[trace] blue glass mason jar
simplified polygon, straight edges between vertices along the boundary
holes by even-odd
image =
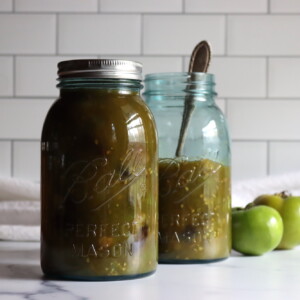
[[[159,139],[159,263],[202,263],[222,260],[229,256],[231,248],[231,217],[230,142],[226,122],[222,113],[215,103],[215,88],[214,75],[205,73],[158,73],[145,76],[145,90],[143,95],[155,118]],[[193,108],[180,152],[178,144],[185,102],[193,103]]]
[[[41,267],[46,276],[80,280],[113,280],[143,277],[154,272],[157,265],[157,199],[158,195],[157,160],[157,134],[152,114],[140,96],[142,65],[135,62],[119,60],[72,60],[58,63],[58,68],[60,96],[50,109],[46,117],[42,132],[41,147]]]

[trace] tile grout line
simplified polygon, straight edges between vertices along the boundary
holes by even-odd
[[[57,13],[55,14],[56,18],[56,23],[55,21],[56,26],[55,35],[56,33],[55,42],[56,42],[55,49],[56,55],[58,55],[59,51],[59,14]]]
[[[226,121],[228,124],[227,118],[228,120],[228,99],[226,98],[224,98],[224,111],[225,109],[224,113],[225,115]]]
[[[14,175],[14,141],[12,140],[10,141],[11,145],[11,161],[10,165],[11,171],[10,169],[11,175],[12,178]]]
[[[259,143],[273,142],[282,143],[300,143],[300,139],[257,139],[251,139],[231,138],[232,142],[244,143],[252,143],[250,142]],[[16,138],[12,139],[8,138],[1,138],[0,136],[0,142],[12,142],[10,141],[19,142],[40,142],[40,138]]]
[[[267,5],[267,13],[270,14],[271,14],[271,0],[268,0]]]
[[[49,53],[39,53],[35,54],[29,53],[0,53],[0,57],[3,57],[15,55],[21,56],[32,57],[55,57],[56,55],[57,54]],[[233,54],[228,56],[223,54],[213,54],[214,59],[215,58],[226,58],[231,57],[229,58],[252,59],[252,58],[257,59],[266,58],[266,55],[237,55]],[[181,53],[177,54],[146,54],[142,56],[149,57],[174,57],[189,56],[190,54],[188,53],[184,54]],[[300,59],[300,55],[268,55],[269,58],[286,59]],[[92,53],[88,54],[80,53],[81,54],[75,53],[68,53],[64,54],[61,54],[61,56],[96,56],[99,54]],[[113,55],[135,56],[137,55],[135,54],[130,54],[118,53],[120,54],[115,54]],[[107,55],[110,53],[105,53],[103,54]]]
[[[16,73],[17,75],[16,68],[16,55],[13,55],[13,98],[17,97],[16,96]]]
[[[224,53],[227,58],[228,56],[228,14],[226,14],[224,15],[225,19],[225,24],[224,28],[225,26],[224,39]]]
[[[101,2],[100,4],[101,0],[97,0],[97,12],[100,13],[101,13]]]
[[[218,95],[217,99],[227,99],[230,101],[237,101],[237,100],[241,102],[246,101],[256,102],[257,101],[267,101],[271,103],[271,101],[292,101],[292,102],[300,100],[300,96],[298,97],[264,97],[258,96],[260,97],[254,96],[251,97],[247,96],[234,96]],[[9,96],[1,95],[0,98],[0,102],[3,100],[22,100],[26,101],[35,100],[42,100],[40,101],[49,100],[53,100],[53,97],[57,97],[57,93],[52,95],[21,95]],[[184,69],[185,65],[184,61],[183,60],[182,66]],[[101,59],[102,55],[98,57]],[[180,59],[182,58],[181,56]]]
[[[181,58],[181,71],[184,72],[185,70],[185,59],[183,55]]]
[[[267,139],[269,138],[261,139],[254,139],[244,138],[246,139],[240,138],[232,138],[231,140],[234,142],[245,143],[243,142],[249,143],[253,142],[258,143],[264,143],[268,141],[270,142],[287,143],[300,143],[300,139]]]
[[[182,0],[182,14],[186,14],[186,5],[185,0]]]
[[[266,142],[267,149],[266,149],[267,151],[266,156],[267,154],[266,161],[266,169],[267,175],[270,175],[270,142],[268,139]]]
[[[0,104],[2,100],[3,101],[8,100],[25,101],[36,100],[45,101],[49,100],[52,101],[53,99],[53,97],[57,97],[57,94],[53,95],[43,96],[23,96],[25,95],[19,96],[0,96]]]
[[[16,138],[12,139],[8,138],[0,138],[0,142],[40,142],[41,139],[39,138],[34,139],[32,138]]]
[[[266,98],[268,98],[269,94],[269,58],[267,55],[266,60],[266,71],[265,78],[266,84],[266,88],[265,95],[266,93]]]
[[[15,0],[12,0],[12,11],[14,14],[15,10]]]
[[[234,11],[230,12],[226,11],[227,12],[184,12],[185,15],[196,16],[222,16],[228,14],[235,16],[267,16],[270,14],[267,12],[238,12]],[[47,15],[52,14],[61,13],[69,15],[96,15],[100,13],[97,10],[93,11],[68,11],[50,10],[48,11],[14,11],[16,15],[31,15],[29,14],[36,15]],[[150,12],[142,11],[139,12],[135,11],[122,12],[120,11],[111,12],[101,11],[101,14],[112,15],[136,15],[142,13],[144,13],[150,16],[154,16],[158,15],[162,16],[166,15],[171,16],[181,16],[183,13],[179,11],[177,12],[160,11],[156,12],[148,11]],[[269,13],[273,16],[300,16],[300,12],[279,12]],[[8,14],[12,12],[4,11],[0,11],[0,15]],[[185,10],[185,5],[184,8]]]
[[[140,14],[140,19],[141,17],[140,24],[140,55],[143,56],[144,52],[144,38],[143,40],[144,33],[143,35],[144,31],[144,14],[142,14],[144,13]]]
[[[219,99],[223,99],[227,98],[230,101],[234,100],[235,101],[241,101],[241,102],[245,101],[249,101],[253,102],[258,101],[267,101],[271,103],[271,101],[284,101],[284,102],[288,101],[292,101],[292,102],[300,100],[300,97],[268,97],[270,98],[264,97],[257,97],[255,96],[251,97],[241,96],[237,96],[233,97],[224,95],[220,95],[216,98]],[[28,95],[8,96],[0,96],[0,102],[3,100],[29,100],[27,101],[34,100],[42,100],[40,101],[48,100],[52,100],[54,99],[52,98],[57,96],[57,94],[52,94],[54,95]],[[183,67],[185,67],[185,65],[183,62]],[[100,59],[103,56],[99,56]]]

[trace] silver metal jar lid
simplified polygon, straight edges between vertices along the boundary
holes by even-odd
[[[80,60],[73,60],[63,61],[58,63],[58,73],[59,79],[68,78],[108,78],[129,79],[142,80],[142,64],[138,62],[125,60],[109,59],[84,59]]]

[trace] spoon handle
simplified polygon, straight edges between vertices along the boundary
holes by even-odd
[[[210,47],[207,41],[202,41],[196,45],[192,53],[190,60],[188,73],[189,71],[190,75],[191,75],[188,80],[187,95],[185,98],[184,109],[178,143],[175,155],[178,157],[182,156],[182,151],[186,136],[191,117],[193,112],[195,108],[195,101],[192,94],[189,94],[189,90],[194,77],[192,73],[197,72],[207,72],[209,65],[211,57],[211,52]]]

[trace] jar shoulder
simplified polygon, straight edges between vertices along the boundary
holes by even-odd
[[[226,125],[226,118],[224,113],[217,104],[213,103],[212,104],[200,106],[195,109],[195,118],[200,117],[201,117],[201,119],[205,121],[209,119],[217,122],[222,124],[225,123]],[[204,117],[205,115],[205,119]]]
[[[120,95],[116,96],[108,95],[100,98],[94,97],[87,97],[83,99],[79,97],[70,98],[66,97],[60,97],[53,103],[46,116],[42,133],[42,140],[49,131],[76,131],[79,127],[82,130],[88,130],[94,127],[105,130],[107,126],[112,126],[116,125],[118,128],[122,125],[126,127],[130,122],[134,123],[133,119],[137,121],[149,131],[154,131],[154,120],[152,114],[143,100],[137,95]]]

